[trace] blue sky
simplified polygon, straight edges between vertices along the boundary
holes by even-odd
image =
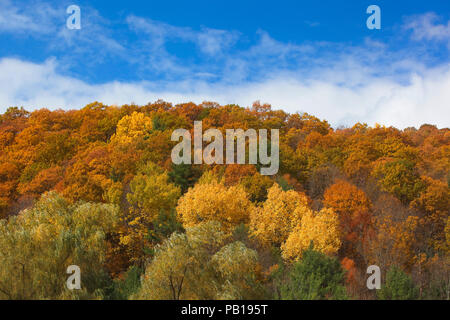
[[[110,104],[138,103],[144,104],[161,98],[174,103],[212,101],[250,106],[256,100],[273,104],[274,109],[283,109],[289,112],[307,112],[328,120],[335,126],[352,124],[356,122],[379,123],[404,127],[430,123],[449,128],[450,111],[450,1],[437,0],[419,1],[286,1],[106,1],[20,1],[0,0],[0,112],[13,105],[21,105],[31,110],[43,107],[54,109],[80,108],[95,100]],[[381,30],[369,30],[366,26],[366,7],[376,3],[381,9]],[[73,3],[81,8],[81,30],[69,30],[66,26],[66,8]]]

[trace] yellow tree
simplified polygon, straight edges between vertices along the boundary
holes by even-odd
[[[121,145],[126,145],[138,142],[151,132],[152,128],[152,119],[143,113],[139,112],[134,112],[130,115],[124,116],[117,124],[116,132],[111,139],[113,143],[117,143]]]
[[[311,210],[307,210],[302,214],[301,224],[296,227],[290,234],[286,241],[282,246],[282,254],[283,258],[290,261],[294,261],[300,259],[303,252],[312,244],[315,251],[318,251],[329,255],[337,253],[341,245],[341,237],[339,229],[339,220],[337,214],[330,209],[323,209],[319,212],[314,212]]]
[[[250,227],[252,235],[258,239],[263,244],[268,245],[272,244],[279,245],[284,242],[295,227],[300,224],[301,217],[308,205],[308,201],[307,196],[293,190],[283,191],[278,184],[274,184],[268,191],[267,200],[261,206],[255,207],[251,214],[251,218]]]
[[[118,207],[108,204],[78,203],[71,206],[66,200],[54,193],[50,193],[43,196],[34,206],[7,220],[0,220],[0,260],[2,264],[0,271],[0,299],[56,299],[70,296],[65,286],[67,277],[66,268],[70,265],[78,265],[81,270],[82,291],[78,294],[82,297],[94,297],[94,291],[100,288],[100,283],[105,273],[104,266],[107,246],[106,239],[109,234],[115,231],[118,220]]]
[[[422,179],[426,185],[426,188],[421,192],[420,196],[412,201],[410,205],[411,207],[419,210],[424,214],[422,218],[420,227],[424,238],[423,241],[436,250],[444,249],[446,240],[445,237],[445,226],[450,213],[450,189],[445,183],[428,177],[422,177]]]
[[[121,233],[120,242],[127,247],[132,261],[142,260],[144,248],[149,246],[149,232],[151,232],[152,224],[160,213],[170,214],[171,210],[175,208],[178,199],[180,195],[180,188],[169,182],[168,174],[165,171],[154,164],[149,162],[143,167],[130,183],[131,192],[127,194],[127,199],[130,205],[130,207],[123,217],[124,225],[124,229]]]
[[[189,298],[189,286],[193,279],[192,271],[193,265],[196,261],[192,257],[192,252],[185,234],[174,233],[171,237],[164,242],[161,246],[157,247],[156,254],[147,268],[142,279],[142,284],[138,294],[132,298],[140,299],[163,300],[177,300],[183,298]]]
[[[230,231],[236,226],[242,223],[247,224],[249,220],[249,213],[252,206],[243,187],[239,185],[228,187],[214,180],[207,183],[200,183],[189,189],[178,202],[176,210],[179,217],[185,227],[191,227],[205,221],[215,220],[221,223],[225,231]]]

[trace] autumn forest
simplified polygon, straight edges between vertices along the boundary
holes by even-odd
[[[96,102],[77,110],[38,110],[31,112],[19,107],[10,107],[0,118],[0,299],[349,299],[450,299],[450,129],[424,124],[419,128],[398,129],[381,124],[373,126],[357,123],[350,127],[333,127],[326,121],[305,113],[290,114],[258,102],[247,108],[210,102],[173,104],[161,100],[145,105],[109,106]],[[272,176],[260,175],[260,164],[199,165],[173,164],[170,153],[177,142],[171,141],[171,133],[178,128],[193,130],[194,121],[202,121],[204,130],[216,128],[223,132],[229,128],[279,129],[279,172]],[[69,265],[79,266],[81,273],[81,290],[69,290],[66,286]],[[374,265],[381,271],[381,289],[369,290],[367,268]]]

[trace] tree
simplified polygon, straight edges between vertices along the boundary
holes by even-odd
[[[220,222],[226,232],[230,232],[238,225],[242,223],[246,224],[249,220],[249,212],[252,206],[245,191],[240,185],[227,187],[213,179],[210,183],[197,184],[180,198],[176,209],[179,217],[185,228],[194,226],[202,222],[214,220]]]
[[[331,209],[324,209],[316,213],[311,210],[308,210],[302,215],[301,222],[290,234],[285,243],[281,246],[283,258],[287,260],[299,260],[304,252],[312,243],[316,251],[329,255],[337,253],[341,244],[341,238],[339,228],[339,223],[337,215]]]
[[[39,172],[30,182],[22,184],[19,187],[21,194],[31,194],[37,197],[44,193],[53,189],[60,180],[63,172],[62,168],[59,166],[55,166],[48,169],[45,169]]]
[[[110,188],[114,181],[111,178],[111,156],[107,146],[103,143],[92,143],[86,148],[79,152],[75,155],[65,171],[65,175],[61,184],[63,189],[62,194],[68,199],[75,201],[82,200],[96,202],[101,202],[106,191]]]
[[[228,242],[229,238],[222,230],[222,226],[217,221],[208,221],[186,229],[186,234],[175,233],[161,245],[157,247],[155,256],[148,266],[143,277],[142,286],[135,298],[142,299],[247,299],[260,297],[259,292],[260,288],[255,275],[258,268],[256,251],[250,249],[240,242]]]
[[[132,295],[136,294],[140,287],[141,283],[140,279],[142,274],[142,270],[136,266],[131,266],[123,276],[114,279],[112,286],[106,290],[105,298],[109,300],[125,300],[129,299]]]
[[[336,299],[346,299],[347,297],[344,285],[345,281],[345,273],[337,259],[327,256],[322,253],[313,250],[312,246],[303,253],[301,260],[294,263],[290,272],[287,282],[281,286],[281,299],[288,300],[313,300]]]
[[[251,218],[250,227],[252,235],[263,244],[268,245],[274,244],[279,246],[286,240],[293,229],[299,225],[302,215],[307,209],[308,200],[306,196],[293,190],[283,191],[278,184],[274,184],[269,190],[267,200],[260,206],[255,207],[251,214]]]
[[[445,242],[446,242],[444,229],[450,214],[450,189],[445,183],[426,177],[422,178],[427,187],[420,193],[419,197],[413,200],[410,205],[412,208],[420,210],[423,214],[420,226],[424,238],[422,241],[437,251],[441,250],[445,251],[446,247]]]
[[[120,145],[126,145],[139,142],[145,138],[152,130],[152,119],[141,112],[134,112],[130,115],[125,116],[118,122],[116,132],[112,138],[111,137],[112,142],[117,143]]]
[[[420,299],[439,300],[450,300],[450,259],[449,255],[444,255],[440,257],[437,255],[417,266],[415,272],[412,274],[413,280],[419,288],[420,295]]]
[[[194,186],[195,182],[200,178],[200,171],[195,167],[191,165],[186,164],[182,164],[176,165],[172,163],[172,170],[168,174],[171,182],[180,187],[182,193],[184,194],[189,188]]]
[[[361,262],[360,252],[359,248],[366,240],[372,224],[371,208],[372,204],[364,191],[349,183],[343,180],[337,180],[335,183],[325,190],[323,204],[338,214],[339,222],[344,241],[343,243],[342,254],[344,256],[355,258]]]
[[[175,207],[180,194],[180,189],[169,181],[168,174],[156,165],[149,162],[143,167],[130,183],[131,192],[127,194],[127,199],[130,205],[123,218],[124,222],[124,229],[121,233],[120,243],[127,247],[132,261],[137,261],[142,262],[144,258],[144,249],[150,247],[150,237],[153,227],[153,223],[161,213],[169,214]]]
[[[377,179],[382,190],[389,192],[393,194],[404,203],[408,203],[419,195],[422,190],[423,190],[424,186],[414,165],[411,161],[402,159],[398,159],[390,161],[382,161],[377,164],[371,174]]]
[[[355,186],[345,181],[341,180],[337,180],[334,184],[325,190],[324,195],[324,205],[331,208],[340,215],[346,216],[350,216],[356,212],[361,212],[368,211],[371,206],[371,202],[363,191]]]
[[[386,275],[386,282],[384,286],[378,291],[378,295],[379,299],[386,300],[416,300],[418,297],[418,288],[414,284],[410,276],[409,276],[397,266],[392,266],[388,271]]]
[[[243,179],[247,177],[253,176],[257,171],[256,172],[256,167],[253,165],[229,164],[231,165],[226,165],[225,171],[224,174],[224,182],[226,186],[236,185],[237,184]]]
[[[241,179],[241,184],[249,196],[250,201],[256,203],[260,203],[264,202],[267,198],[268,191],[274,183],[274,181],[268,177],[264,176],[257,172],[254,175],[245,177]]]
[[[259,267],[258,260],[258,255],[256,251],[248,248],[240,241],[236,241],[223,247],[211,257],[211,263],[220,284],[217,295],[218,299],[236,300],[249,299],[261,299],[265,295],[261,283],[257,280]]]
[[[3,162],[5,163],[0,163],[0,218],[5,218],[8,206],[10,205],[16,194],[17,180],[16,180],[20,173],[16,165],[8,162]]]
[[[145,272],[142,282],[141,288],[138,292],[135,298],[142,299],[160,299],[165,300],[169,299],[176,300],[187,297],[189,290],[188,288],[194,276],[191,271],[192,265],[196,262],[191,255],[191,250],[186,235],[174,233],[171,237],[158,247],[155,256]]]
[[[0,271],[0,299],[57,299],[71,296],[65,287],[67,277],[66,268],[70,265],[78,265],[81,270],[82,291],[77,294],[86,297],[95,297],[97,289],[101,289],[102,283],[107,276],[104,269],[106,253],[106,236],[115,230],[118,220],[118,208],[113,205],[106,204],[78,203],[72,206],[64,199],[55,193],[50,193],[45,195],[32,207],[9,219],[0,221],[0,260],[2,264]]]
[[[375,264],[386,269],[395,264],[399,265],[408,270],[412,267],[417,260],[417,241],[416,232],[418,225],[420,219],[416,216],[409,216],[404,220],[396,220],[390,215],[378,218],[375,225],[374,237],[367,243],[366,259],[371,264]]]
[[[337,178],[342,178],[342,174],[340,170],[336,167],[332,165],[327,165],[325,166],[317,167],[311,172],[309,178],[307,182],[308,195],[313,198],[319,198],[323,196],[327,188],[334,184]]]

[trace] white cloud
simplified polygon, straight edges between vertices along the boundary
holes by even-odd
[[[196,34],[196,41],[200,50],[209,55],[218,55],[222,54],[222,50],[226,50],[232,46],[237,40],[238,36],[237,32],[231,32],[223,30],[213,29],[208,28],[204,28]]]
[[[9,0],[0,0],[0,32],[13,32],[17,33],[30,32],[37,34],[42,34],[50,32],[53,28],[53,21],[57,15],[57,10],[56,10],[47,4],[43,3],[39,3],[39,5],[33,6],[24,6],[20,8],[16,6]]]
[[[445,24],[439,24],[439,16],[432,12],[430,12],[425,14],[408,17],[404,26],[406,30],[412,30],[412,39],[419,41],[424,40],[429,40],[444,41],[448,42],[450,50],[450,20]]]
[[[126,54],[133,57],[131,61],[139,66],[139,70],[168,79],[197,76],[201,78],[207,75],[214,78],[220,76],[220,67],[222,64],[217,61],[228,59],[229,53],[229,49],[239,40],[240,34],[236,31],[229,31],[202,27],[197,30],[189,27],[176,26],[152,19],[139,17],[134,15],[130,15],[126,17],[126,23],[129,29],[134,32],[139,40],[131,44]],[[190,54],[196,56],[196,62],[187,62],[173,54],[167,49],[169,44],[181,44],[185,46]]]
[[[334,125],[351,125],[358,121],[368,123],[372,125],[376,122],[401,128],[429,123],[444,127],[449,127],[450,111],[449,105],[450,97],[450,64],[428,70],[422,74],[411,74],[408,83],[400,83],[388,78],[369,77],[364,85],[353,86],[343,83],[337,84],[324,79],[304,81],[287,74],[283,74],[258,82],[246,82],[233,85],[221,83],[210,84],[203,81],[186,81],[172,82],[163,87],[160,83],[146,82],[133,83],[111,82],[99,85],[91,85],[84,82],[58,73],[56,60],[51,60],[38,64],[9,58],[0,60],[0,112],[4,112],[8,106],[20,105],[30,109],[46,107],[51,109],[64,108],[79,108],[93,101],[119,105],[132,102],[143,104],[161,99],[175,103],[191,101],[199,103],[203,101],[216,101],[222,104],[233,103],[249,107],[255,100],[271,103],[275,109],[280,108],[289,112],[307,112],[329,121]]]
[[[153,47],[163,48],[166,42],[180,40],[186,42],[191,42],[197,45],[202,52],[208,55],[217,55],[232,46],[237,40],[239,36],[239,33],[235,31],[229,31],[202,27],[200,30],[194,30],[188,27],[182,27],[170,25],[166,23],[150,19],[131,15],[126,18],[127,23],[131,29],[138,33],[144,34],[150,37]]]
[[[111,36],[111,32],[106,26],[110,23],[105,19],[94,9],[88,6],[83,6],[81,10],[81,30],[69,30],[66,26],[66,20],[69,16],[66,11],[68,4],[53,5],[39,0],[23,5],[18,5],[9,0],[0,0],[0,33],[10,34],[17,37],[24,36],[33,38],[46,43],[49,50],[53,52],[62,52],[66,57],[66,63],[75,55],[81,56],[88,59],[91,63],[97,62],[107,55],[120,55],[124,53],[125,47]]]

